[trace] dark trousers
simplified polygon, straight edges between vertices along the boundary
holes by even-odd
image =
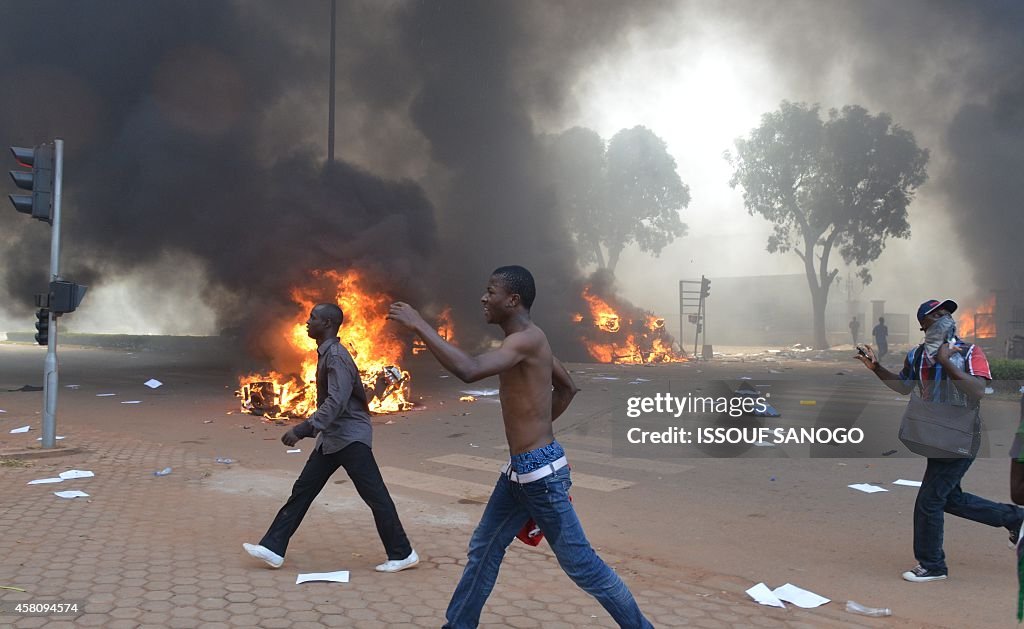
[[[291,536],[295,533],[311,504],[337,469],[343,466],[359,495],[371,509],[379,535],[387,553],[388,559],[404,559],[411,554],[412,548],[400,521],[394,504],[385,485],[370,447],[360,442],[354,442],[337,452],[325,455],[318,449],[314,449],[293,487],[290,498],[280,510],[260,544],[279,555],[284,556]]]
[[[944,526],[944,512],[994,527],[1003,527],[1010,531],[1019,530],[1024,512],[1015,505],[998,503],[962,491],[960,482],[974,460],[973,458],[942,459],[928,458],[926,471],[916,499],[914,513],[914,555],[922,567],[946,574],[947,570],[943,548]]]

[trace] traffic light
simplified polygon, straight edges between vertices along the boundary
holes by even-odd
[[[19,165],[31,168],[31,172],[16,170],[9,171],[11,176],[18,188],[32,191],[31,195],[26,194],[8,195],[16,210],[28,214],[37,219],[52,225],[52,202],[54,182],[54,146],[50,144],[42,144],[33,148],[11,147],[11,151]]]
[[[48,345],[49,317],[49,310],[42,308],[37,311],[36,316],[37,320],[35,324],[37,331],[34,338],[39,345]]]
[[[77,307],[81,302],[87,290],[87,286],[78,285],[72,282],[63,280],[57,280],[51,282],[49,286],[49,299],[48,304],[50,309],[57,314],[65,314],[75,311]]]
[[[709,297],[710,293],[710,279],[702,276],[701,285],[701,297],[705,298]]]

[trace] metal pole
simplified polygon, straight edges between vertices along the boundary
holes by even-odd
[[[44,398],[42,436],[42,447],[46,449],[55,447],[58,380],[58,365],[56,352],[57,338],[57,319],[53,310],[49,310],[48,333],[48,347],[44,365]],[[60,246],[61,208],[64,140],[57,138],[55,142],[54,173],[52,208],[51,251],[50,259],[51,273],[50,281],[60,280]]]
[[[698,344],[703,325],[704,303],[704,295],[703,291],[704,283],[704,277],[702,274],[700,283],[698,309],[694,346],[694,360],[698,360],[699,356],[697,352]]]
[[[331,9],[330,64],[329,101],[328,155],[327,161],[329,165],[333,164],[334,160],[335,128],[335,84],[336,46],[335,42],[336,20],[336,0],[331,0]]]
[[[684,325],[684,282],[682,279],[679,283],[679,307],[680,311],[679,316],[679,324],[680,328],[679,337],[679,342],[680,348],[682,351],[682,340],[684,332],[683,323]]]

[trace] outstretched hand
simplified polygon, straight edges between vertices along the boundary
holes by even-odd
[[[869,369],[873,371],[877,368],[878,362],[877,356],[876,356],[872,347],[866,344],[862,346],[863,353],[859,352],[854,358],[859,360]]]
[[[403,302],[395,302],[389,307],[389,311],[386,317],[389,320],[393,320],[411,330],[415,330],[418,324],[424,321],[418,311],[408,304]]]

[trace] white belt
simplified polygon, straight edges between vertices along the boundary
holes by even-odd
[[[554,473],[558,470],[568,465],[567,457],[563,456],[548,464],[531,472],[523,474],[518,474],[511,470],[511,462],[507,463],[501,468],[501,473],[509,478],[512,482],[516,482],[522,484],[532,482],[548,476]]]

